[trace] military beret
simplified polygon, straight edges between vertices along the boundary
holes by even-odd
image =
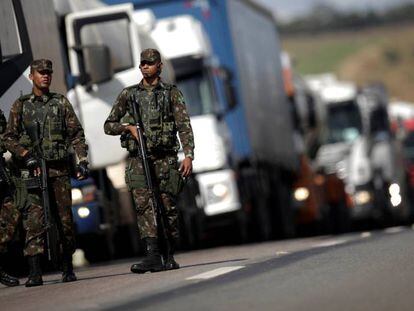
[[[141,52],[141,61],[145,61],[152,62],[161,61],[161,57],[159,52],[158,50],[149,48],[150,49],[146,49]]]
[[[42,71],[48,71],[51,73],[53,73],[52,63],[53,62],[47,59],[38,59],[33,61],[32,61],[31,65],[30,63],[31,70]]]

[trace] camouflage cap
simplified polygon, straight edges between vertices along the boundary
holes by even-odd
[[[141,61],[147,61],[152,62],[161,61],[161,57],[159,51],[155,49],[149,48],[150,49],[146,49],[141,52]]]
[[[53,73],[52,63],[53,62],[47,59],[38,59],[33,61],[32,61],[31,65],[30,63],[31,70],[42,71],[48,71],[51,73]]]

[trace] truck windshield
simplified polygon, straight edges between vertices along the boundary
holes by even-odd
[[[405,159],[411,164],[413,164],[414,162],[414,132],[409,132],[405,138],[403,142],[403,146],[404,154]]]
[[[213,113],[214,112],[213,105],[213,92],[210,80],[208,78],[207,74],[198,73],[179,78],[177,78],[177,84],[178,88],[182,91],[185,100],[189,115],[194,116]]]
[[[325,135],[325,142],[327,143],[350,142],[354,141],[360,134],[362,130],[362,124],[360,112],[356,102],[352,101],[345,102],[329,106],[327,112],[327,129]]]
[[[127,69],[133,67],[133,62],[129,32],[129,22],[127,17],[116,20],[106,21],[95,23],[90,23],[83,26],[80,30],[80,44],[84,46],[93,45],[103,45],[108,47],[111,57],[111,62],[114,72],[119,72]]]

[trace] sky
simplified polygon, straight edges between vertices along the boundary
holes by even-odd
[[[349,10],[364,10],[368,9],[381,10],[400,4],[407,3],[414,3],[414,0],[254,0],[272,9],[276,16],[284,21],[286,21],[296,16],[304,14],[315,5],[318,4],[325,3],[344,11]]]

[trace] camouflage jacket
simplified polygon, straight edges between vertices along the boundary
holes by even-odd
[[[24,95],[15,101],[11,109],[9,120],[6,131],[4,135],[4,142],[6,147],[13,155],[23,169],[21,161],[23,152],[26,150],[33,152],[33,143],[32,139],[28,133],[28,129],[38,123],[40,132],[42,155],[48,162],[49,170],[49,176],[57,176],[69,174],[67,162],[69,154],[68,150],[71,145],[80,161],[87,161],[87,147],[83,129],[69,101],[62,95],[54,93],[49,93],[38,98],[33,94]]]
[[[173,85],[165,83],[161,80],[155,87],[145,87],[142,81],[138,84],[126,88],[120,93],[115,102],[110,114],[105,122],[104,127],[105,133],[109,135],[121,135],[125,129],[124,123],[133,124],[133,112],[131,104],[134,98],[138,104],[139,112],[141,119],[147,147],[149,151],[168,150],[178,151],[179,145],[177,138],[177,131],[186,157],[194,158],[194,142],[193,133],[183,96],[179,89]]]

